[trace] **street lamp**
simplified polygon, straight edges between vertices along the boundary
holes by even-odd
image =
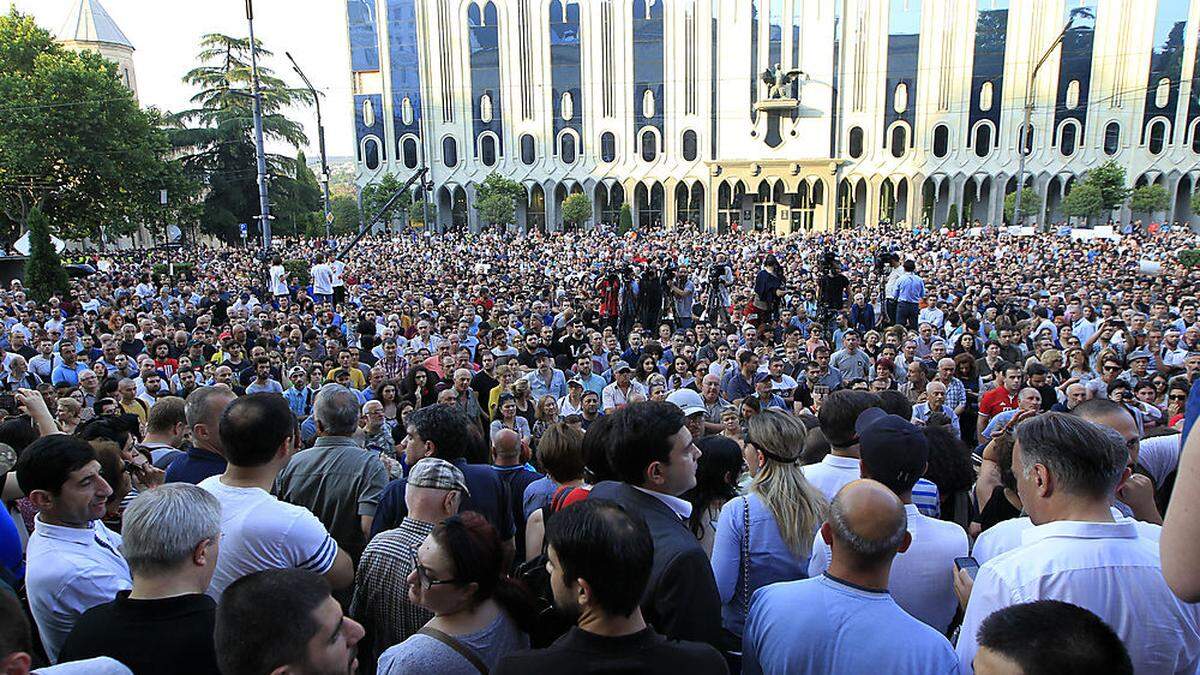
[[[321,180],[323,192],[323,198],[326,240],[331,239],[331,225],[333,218],[332,214],[329,181],[329,168],[327,162],[325,135],[318,93],[290,53],[285,51],[286,56],[291,62],[295,71],[305,84],[312,96],[315,105],[318,127],[319,147],[321,163]]]
[[[254,123],[260,210],[260,222],[262,237],[264,264],[269,266],[269,254],[271,233],[267,170],[264,142],[263,115],[257,55],[257,47],[254,32],[252,0],[246,0],[246,13],[248,22],[252,72],[252,87],[251,94],[254,100]]]
[[[1032,92],[1035,79],[1040,69],[1051,54],[1063,41],[1067,33],[1072,28],[1077,15],[1072,13],[1062,30],[1036,63],[1027,82],[1024,106],[1024,116],[1019,138],[1019,162],[1016,191],[1014,202],[1014,213],[1013,222],[1020,226],[1021,218],[1022,194],[1024,187],[1025,164],[1028,153],[1026,149],[1033,105]],[[1032,151],[1031,142],[1027,144]]]

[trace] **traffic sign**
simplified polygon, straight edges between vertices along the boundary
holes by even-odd
[[[239,223],[240,236],[244,239],[247,237],[248,232],[247,223]]]

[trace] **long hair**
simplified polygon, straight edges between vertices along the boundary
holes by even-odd
[[[752,482],[750,490],[761,498],[774,517],[782,538],[792,552],[799,557],[809,556],[815,531],[825,519],[828,511],[828,503],[822,494],[807,481],[801,470],[799,458],[804,448],[807,432],[806,428],[799,419],[785,412],[769,409],[751,417],[747,436],[755,446],[764,452],[765,463]]]
[[[693,508],[687,524],[692,533],[699,539],[703,538],[705,524],[709,517],[708,510],[712,503],[719,500],[722,504],[737,497],[736,481],[741,472],[743,461],[741,447],[732,439],[724,436],[714,435],[697,440],[696,444],[702,452],[697,469],[697,485],[680,496],[692,504]]]
[[[450,517],[438,524],[430,535],[444,551],[454,567],[454,577],[459,584],[476,583],[478,588],[471,600],[473,606],[493,598],[521,630],[529,632],[535,618],[534,604],[527,588],[504,571],[504,556],[502,544],[494,527],[481,515],[471,510]]]

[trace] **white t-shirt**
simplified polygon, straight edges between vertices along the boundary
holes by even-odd
[[[320,263],[311,267],[311,274],[314,294],[323,295],[331,295],[333,292],[333,273],[331,267],[324,263]]]
[[[861,478],[861,467],[859,458],[835,456],[831,454],[824,457],[820,463],[803,466],[804,477],[825,496],[831,502],[839,490],[848,483]]]
[[[289,292],[286,283],[286,269],[281,265],[274,265],[270,267],[270,291],[272,295],[285,295]]]
[[[1183,435],[1173,434],[1172,435],[1160,436],[1141,440],[1139,445],[1138,464],[1145,468],[1151,475],[1157,488],[1161,488],[1170,473],[1178,468]]]
[[[338,553],[338,546],[318,519],[308,509],[280,501],[268,492],[256,487],[233,487],[221,483],[219,474],[206,479],[198,485],[218,498],[222,506],[221,543],[215,571],[207,594],[218,602],[225,589],[236,580],[251,573],[268,569],[300,568],[323,574],[331,569]]]
[[[336,287],[340,286],[344,286],[344,270],[346,266],[345,262],[336,259],[331,265],[332,270],[332,286]]]

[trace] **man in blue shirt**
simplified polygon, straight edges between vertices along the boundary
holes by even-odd
[[[69,343],[65,342],[60,343],[59,351],[61,359],[59,365],[52,370],[51,383],[57,387],[64,386],[75,387],[79,385],[78,377],[79,373],[89,369],[87,365],[77,361],[77,353],[75,347]]]
[[[225,409],[237,396],[226,386],[211,386],[198,389],[188,396],[185,408],[185,415],[192,436],[191,445],[185,450],[185,455],[174,460],[166,471],[165,481],[198,484],[207,478],[224,473],[227,467],[224,451],[219,435],[220,419]]]
[[[925,287],[921,278],[915,274],[915,262],[907,259],[904,263],[904,273],[897,283],[897,324],[913,329],[917,328],[918,307],[925,294]]]
[[[949,674],[957,672],[956,655],[946,638],[931,627],[910,616],[896,604],[887,590],[893,558],[911,545],[904,505],[891,490],[878,482],[864,479],[847,484],[833,500],[828,521],[820,529],[821,538],[832,547],[831,564],[821,577],[769,585],[754,592],[743,638],[743,673],[830,673]]]

